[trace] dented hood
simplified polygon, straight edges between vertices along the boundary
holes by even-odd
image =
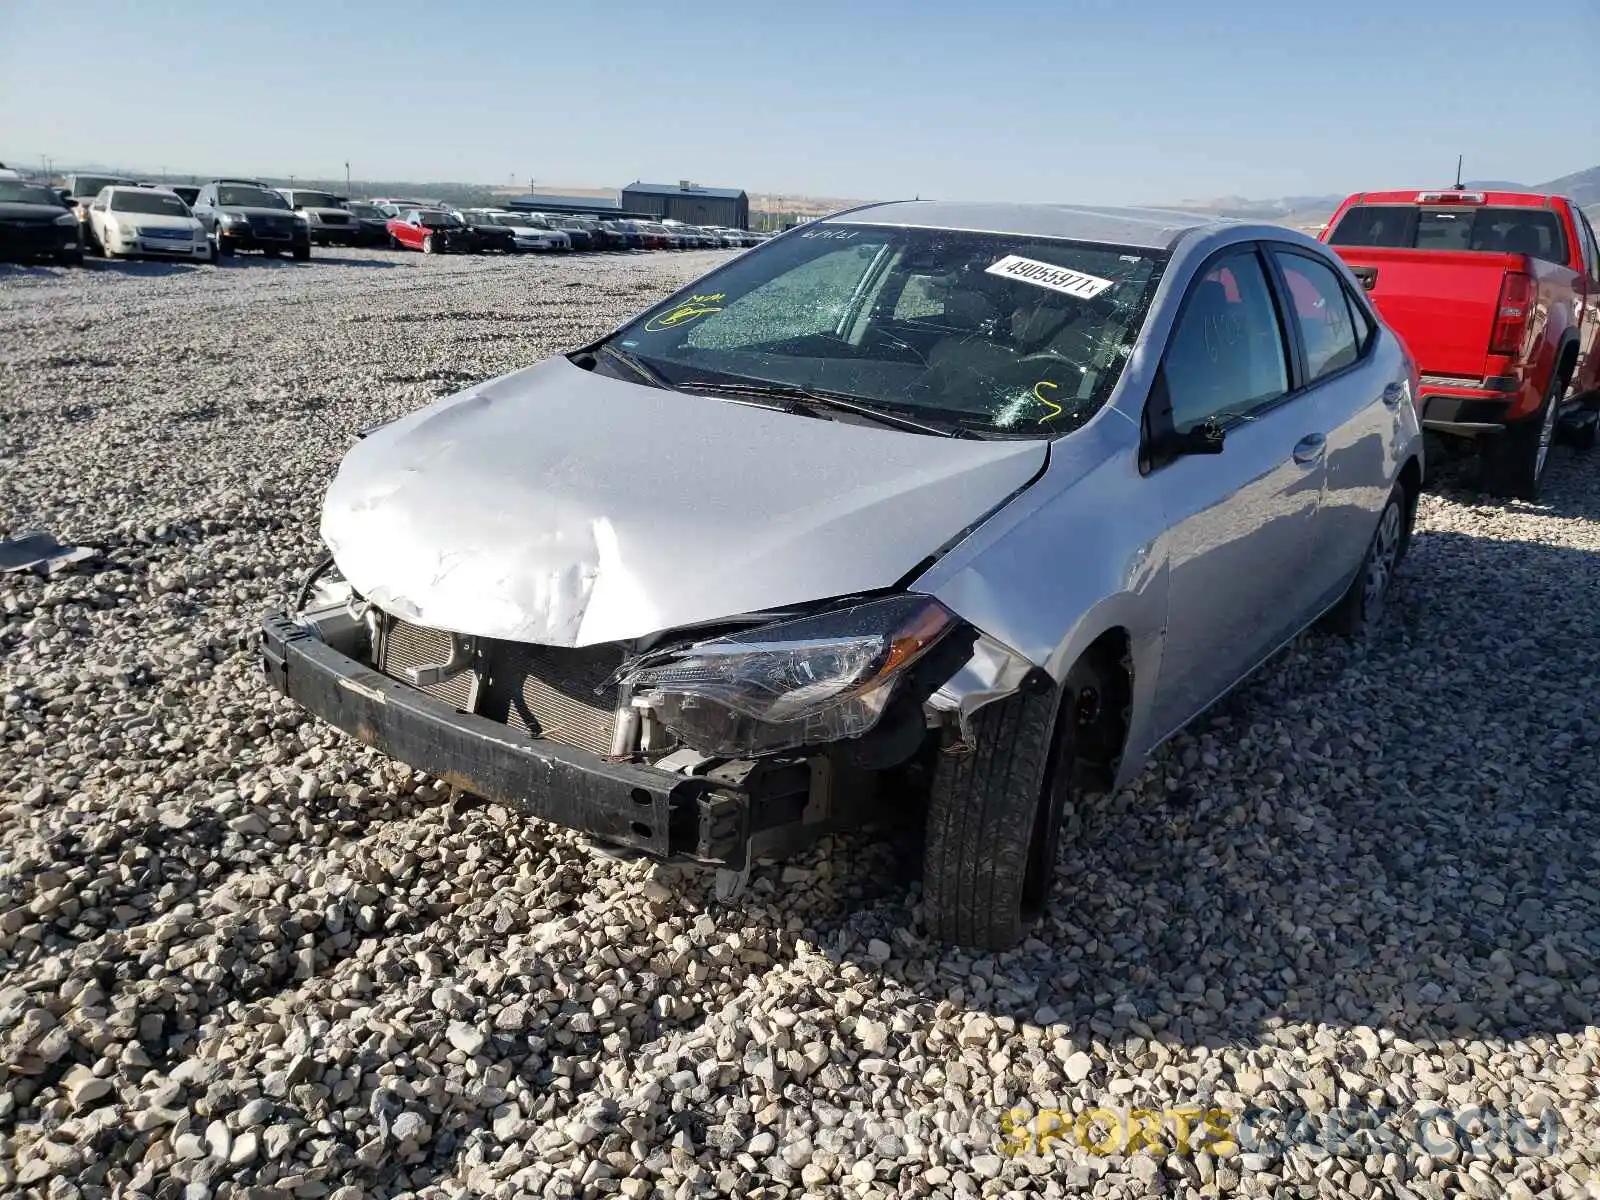
[[[411,621],[464,634],[561,646],[597,644],[890,585],[1033,478],[1047,459],[1046,442],[957,440],[811,418],[613,380],[558,358],[462,392],[372,432],[347,454],[325,499],[321,534],[347,580],[383,609]]]

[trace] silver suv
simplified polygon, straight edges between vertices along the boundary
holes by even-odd
[[[295,610],[268,615],[261,634],[266,669],[278,688],[352,735],[469,790],[647,856],[716,866],[733,889],[757,856],[782,852],[856,815],[882,786],[916,798],[926,820],[922,921],[939,937],[987,948],[1014,944],[1048,897],[1065,809],[1077,792],[1125,785],[1148,753],[1319,617],[1355,635],[1375,622],[1407,543],[1423,471],[1414,366],[1345,268],[1318,243],[1293,231],[1152,211],[910,202],[871,206],[807,224],[731,261],[589,347],[480,385],[370,432],[349,451],[327,495],[320,528],[330,557],[310,575]]]

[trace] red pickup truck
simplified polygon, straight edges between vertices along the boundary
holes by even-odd
[[[1423,425],[1445,435],[1477,440],[1483,488],[1493,494],[1536,500],[1551,446],[1559,432],[1583,449],[1593,444],[1600,401],[1600,251],[1583,211],[1564,197],[1459,188],[1357,193],[1344,201],[1322,233],[1368,290],[1383,319],[1405,340],[1421,371],[1419,397]]]

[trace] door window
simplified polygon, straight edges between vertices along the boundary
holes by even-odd
[[[1288,287],[1290,306],[1305,347],[1308,383],[1313,383],[1354,363],[1359,356],[1361,342],[1357,335],[1346,291],[1331,267],[1306,255],[1274,249],[1272,253]]]
[[[1584,213],[1574,208],[1574,215],[1578,218],[1579,234],[1585,271],[1590,280],[1600,283],[1600,246],[1597,246],[1593,229]]]
[[[1208,420],[1246,416],[1273,403],[1288,391],[1288,373],[1283,339],[1275,305],[1260,261],[1254,249],[1244,249],[1218,259],[1191,289],[1170,339],[1163,364],[1175,430],[1185,433]]]

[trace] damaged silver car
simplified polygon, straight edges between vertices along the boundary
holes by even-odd
[[[1413,364],[1338,259],[1295,231],[1141,210],[908,202],[868,206],[802,226],[727,264],[592,345],[475,387],[369,432],[350,450],[327,494],[320,527],[330,558],[308,578],[294,609],[264,619],[264,666],[278,688],[344,731],[464,789],[656,859],[707,864],[734,888],[757,856],[784,853],[857,814],[877,790],[912,798],[926,815],[922,919],[935,936],[980,947],[1013,945],[1047,900],[1064,816],[1078,793],[1125,784],[1148,753],[1320,616],[1354,634],[1373,623],[1408,541],[1423,469]]]

